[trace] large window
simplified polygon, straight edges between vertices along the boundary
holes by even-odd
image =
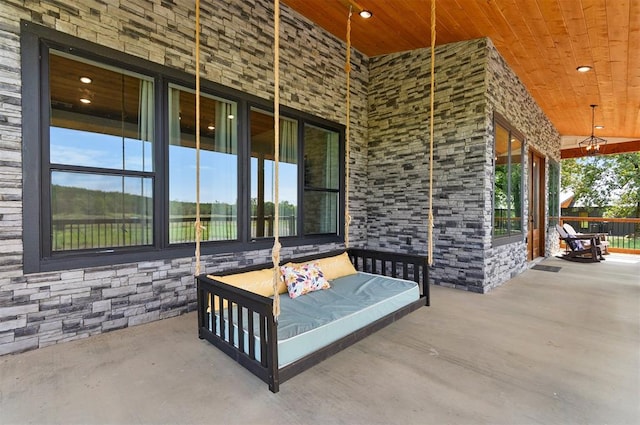
[[[548,210],[549,218],[549,227],[550,229],[560,222],[560,164],[553,160],[549,162],[549,212]]]
[[[49,56],[49,156],[47,174],[42,178],[49,183],[50,206],[49,213],[50,227],[49,238],[45,242],[46,251],[51,253],[67,251],[149,245],[154,243],[153,202],[154,81],[146,76],[99,64],[51,49]]]
[[[522,235],[523,222],[522,218],[523,146],[523,137],[515,130],[511,128],[506,120],[496,114],[494,122],[495,137],[494,176],[494,238],[518,237]]]
[[[251,238],[273,237],[275,211],[274,206],[275,183],[274,120],[273,114],[253,108],[250,115],[251,144]],[[279,149],[279,236],[293,236],[297,234],[298,176],[298,121],[286,118],[280,118],[279,129],[280,134]]]
[[[193,76],[118,52],[36,25],[23,23],[22,46],[24,118],[24,270],[34,272],[194,255],[196,203],[196,134],[200,138],[199,171],[203,254],[228,253],[271,247],[274,224],[274,123],[272,102],[203,80],[201,85],[199,129],[195,119],[196,99]],[[282,106],[280,133],[279,226],[284,245],[333,243],[342,241],[344,126]]]
[[[200,102],[200,216],[203,229],[202,241],[238,240],[238,221],[237,200],[238,194],[237,103],[207,95],[201,95]],[[169,90],[169,230],[169,243],[195,242],[196,192],[196,146],[195,91],[170,85]]]
[[[339,133],[310,125],[306,125],[304,130],[304,234],[329,233],[336,233],[338,224],[340,171],[339,152]]]
[[[552,228],[559,223],[560,209],[560,166],[558,162],[551,160],[549,163],[549,182],[548,205],[548,212],[549,228]]]

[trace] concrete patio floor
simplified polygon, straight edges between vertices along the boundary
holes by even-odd
[[[266,385],[205,341],[197,339],[195,313],[25,353],[0,357],[0,424],[89,424],[94,423],[127,424],[163,423],[168,424],[552,424],[640,424],[640,257],[612,254],[601,264],[580,264],[549,258],[539,264],[562,267],[559,272],[529,270],[484,296],[441,287],[432,287],[432,306],[417,311],[285,383],[278,394],[271,394]]]

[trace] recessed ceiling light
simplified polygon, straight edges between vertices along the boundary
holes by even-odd
[[[84,104],[90,104],[91,102],[92,101],[88,98],[80,98],[80,102]]]
[[[92,83],[92,79],[90,77],[83,76],[79,78],[82,83],[88,84]]]
[[[597,125],[596,124],[595,129],[603,129],[606,128],[602,125]]]
[[[576,68],[577,71],[583,73],[588,72],[592,70],[592,67],[587,65],[583,65]]]
[[[363,19],[368,19],[372,17],[372,12],[367,10],[363,10],[359,12],[360,17],[365,18]]]
[[[215,130],[215,126],[214,125],[210,125],[206,128],[208,128],[208,130]]]

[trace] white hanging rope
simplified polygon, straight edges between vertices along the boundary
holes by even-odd
[[[280,4],[279,0],[275,0],[274,9],[274,183],[275,187],[274,192],[274,223],[273,227],[274,237],[274,244],[272,250],[272,259],[274,267],[273,286],[274,293],[273,312],[274,317],[277,319],[280,313],[280,302],[278,288],[281,273],[279,269],[281,245],[279,241],[279,148],[280,132],[279,123],[280,119],[279,106],[280,101],[279,88],[279,44]]]
[[[203,228],[200,219],[200,1],[196,0],[195,9],[195,76],[196,92],[195,96],[196,120],[195,128],[196,148],[196,208],[195,231],[196,240],[195,255],[196,260],[195,269],[195,276],[199,275],[201,271],[200,258],[200,254],[201,236]]]
[[[344,232],[345,248],[349,248],[349,230],[351,222],[351,217],[349,209],[349,191],[350,169],[350,87],[351,57],[351,28],[352,6],[350,6],[348,15],[346,40],[347,44],[346,49],[346,61],[345,65],[346,79],[346,118],[345,141],[345,217]]]
[[[430,93],[430,141],[429,176],[429,200],[428,223],[428,264],[433,266],[433,229],[434,225],[433,210],[433,155],[434,133],[434,104],[435,82],[435,51],[436,29],[436,0],[431,0],[431,70]]]

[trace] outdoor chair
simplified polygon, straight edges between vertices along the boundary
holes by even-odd
[[[568,261],[585,262],[598,262],[603,259],[601,250],[596,240],[597,238],[592,235],[569,235],[563,227],[557,224],[556,227],[560,239],[565,242],[565,253],[560,257]]]
[[[572,225],[568,223],[563,223],[563,227],[569,236],[579,236],[577,235],[594,237],[602,252],[605,255],[609,254],[608,249],[609,242],[606,239],[606,235],[602,233],[586,234],[577,232]]]

